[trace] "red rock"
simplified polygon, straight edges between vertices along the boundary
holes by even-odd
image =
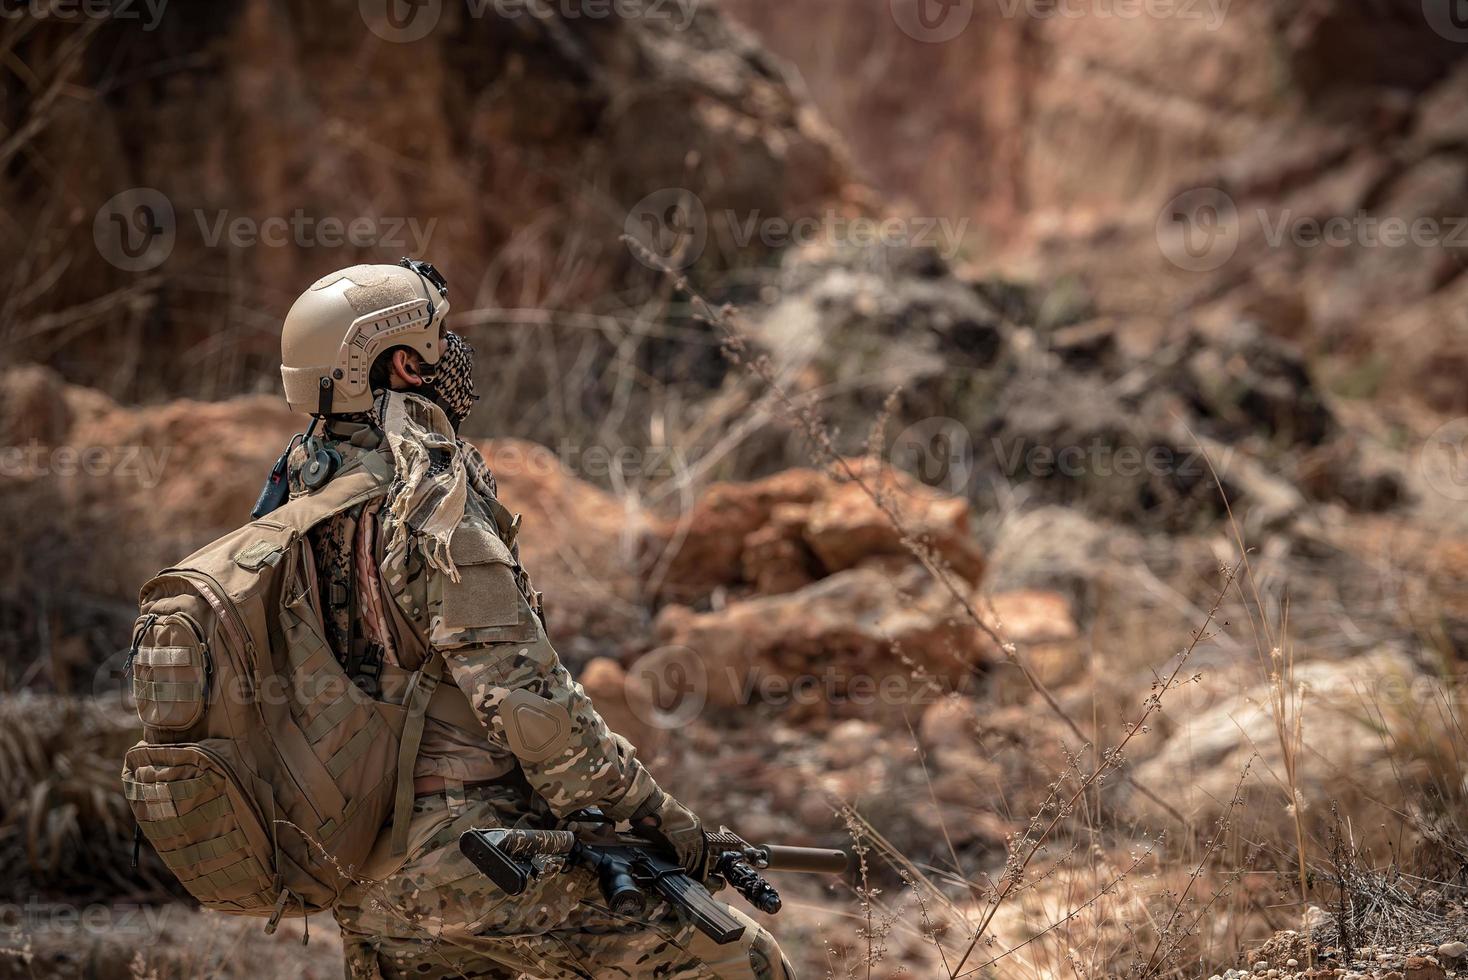
[[[702,494],[688,513],[652,523],[643,542],[641,563],[648,580],[648,591],[663,598],[688,601],[705,596],[718,587],[745,582],[744,552],[746,538],[767,525],[778,505],[811,502],[820,495],[823,478],[813,470],[795,469],[747,484],[716,483]]]
[[[1073,614],[1070,600],[1061,593],[1043,590],[1024,589],[975,597],[975,604],[983,619],[1005,640],[1019,645],[1026,668],[1046,687],[1054,688],[1077,680],[1085,670],[1085,659],[1079,629]],[[1004,689],[1020,697],[1031,688],[1024,677],[1017,672],[1009,672],[997,679]]]
[[[722,588],[768,595],[792,591],[815,579],[884,557],[900,568],[917,564],[902,534],[861,485],[840,481],[808,469],[795,469],[747,484],[716,484],[707,490],[686,515],[653,522],[643,543],[642,564],[650,592],[666,600],[692,603]],[[911,538],[931,550],[965,582],[977,582],[985,568],[982,553],[970,536],[968,502],[928,488],[896,469],[858,459],[851,466],[898,516]]]
[[[1004,592],[983,598],[978,604],[986,622],[1000,631],[1009,641],[1025,644],[1050,643],[1074,640],[1079,637],[1079,629],[1074,618],[1069,600],[1058,592],[1029,589]]]
[[[746,536],[741,560],[744,580],[752,584],[757,594],[770,595],[794,591],[814,581],[817,573],[817,565],[814,556],[800,535],[809,508],[797,504],[781,504],[773,508],[769,524]]]
[[[715,704],[733,706],[758,701],[789,707],[856,715],[877,714],[931,698],[934,683],[945,689],[983,668],[989,654],[975,627],[959,617],[950,597],[918,570],[899,580],[866,567],[834,574],[792,593],[740,600],[714,612],[699,613],[682,606],[666,606],[654,624],[661,643],[689,648],[707,673],[709,698]]]
[[[1409,956],[1406,961],[1405,975],[1407,980],[1444,980],[1446,974],[1441,965],[1431,958],[1422,956]]]
[[[909,539],[929,547],[962,578],[973,583],[981,577],[984,565],[980,550],[970,537],[968,501],[929,489],[896,469],[866,465],[861,471],[868,488],[877,492],[899,519]],[[911,553],[902,533],[864,487],[854,483],[835,484],[812,505],[803,536],[829,573],[853,567],[868,557],[885,555],[906,556]]]

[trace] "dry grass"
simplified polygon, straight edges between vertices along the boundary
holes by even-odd
[[[1199,937],[1208,914],[1231,905],[1231,893],[1263,853],[1292,854],[1299,920],[1304,923],[1311,908],[1310,843],[1300,769],[1307,763],[1304,718],[1307,688],[1295,679],[1295,652],[1290,640],[1287,602],[1273,619],[1250,563],[1250,554],[1221,482],[1214,473],[1238,548],[1236,563],[1221,570],[1223,583],[1190,643],[1167,669],[1155,674],[1139,714],[1123,722],[1116,746],[1097,751],[1093,767],[1081,761],[1092,745],[1080,726],[1024,662],[1022,651],[989,622],[924,541],[907,530],[898,504],[837,450],[816,405],[790,397],[765,358],[751,353],[732,307],[714,308],[683,278],[664,266],[664,272],[691,301],[699,316],[721,330],[729,359],[763,386],[804,436],[814,461],[862,488],[900,534],[907,549],[954,598],[955,613],[980,627],[1024,675],[1039,702],[1064,722],[1080,743],[1022,834],[1010,841],[1005,865],[990,875],[962,878],[963,891],[955,899],[952,875],[942,880],[913,869],[911,862],[874,840],[856,814],[846,816],[861,859],[855,895],[862,921],[855,950],[842,963],[845,977],[867,977],[888,959],[892,930],[908,913],[906,900],[878,904],[879,891],[869,881],[873,852],[895,869],[920,908],[922,936],[937,958],[930,968],[951,980],[1014,965],[1014,975],[1123,975],[1135,977],[1186,975],[1189,969],[1234,961],[1240,947],[1220,948]],[[1234,811],[1243,804],[1248,767],[1210,837],[1199,834],[1163,851],[1164,879],[1191,863],[1181,888],[1142,896],[1124,885],[1152,850],[1096,887],[1108,849],[1094,845],[1090,892],[1076,896],[1077,865],[1085,841],[1112,836],[1125,827],[1101,805],[1102,785],[1110,775],[1127,778],[1125,751],[1161,710],[1165,697],[1190,679],[1183,671],[1199,644],[1221,630],[1218,613],[1232,590],[1236,593],[1255,639],[1283,766],[1270,774],[1282,791],[1294,834],[1290,842],[1250,842],[1246,849],[1233,825]],[[1007,942],[994,927],[998,916],[1019,904],[1028,938]],[[1073,940],[1044,966],[1032,956],[1054,933]],[[1035,898],[1056,882],[1063,882],[1067,900],[1054,906]],[[1439,755],[1439,771],[1461,787],[1462,766]],[[1374,910],[1410,902],[1410,892],[1377,892],[1388,897],[1372,905]],[[1136,925],[1116,909],[1117,904],[1139,903],[1145,914]],[[1133,788],[1182,818],[1152,791],[1130,779]],[[1211,894],[1201,900],[1194,892],[1205,877],[1213,880]],[[1271,930],[1279,925],[1254,899],[1253,904]],[[1160,918],[1151,907],[1160,896],[1169,906]],[[1126,940],[1102,935],[1115,930],[1120,920]],[[873,445],[880,446],[881,418],[874,427]],[[1236,945],[1241,933],[1232,925],[1227,936]],[[1077,942],[1073,932],[1089,924],[1085,937]],[[1104,923],[1087,917],[1105,908]],[[1455,715],[1448,732],[1462,732]],[[661,265],[655,256],[644,253],[644,261]]]
[[[181,905],[140,906],[123,903],[69,905],[39,902],[13,907],[7,921],[0,921],[0,980],[190,980],[202,977],[276,977],[297,980],[335,980],[343,975],[340,939],[331,931],[312,929],[310,945],[303,947],[301,922],[285,922],[273,938],[262,935],[259,921],[191,909]]]
[[[0,697],[0,866],[6,867],[12,894],[159,896],[177,892],[158,863],[149,859],[136,872],[131,868],[132,816],[120,792],[121,757],[141,733],[135,716],[114,704],[69,698],[21,694]]]

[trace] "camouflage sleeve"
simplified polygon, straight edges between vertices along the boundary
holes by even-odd
[[[459,579],[440,571],[431,572],[426,583],[431,643],[444,657],[451,677],[464,692],[495,745],[514,754],[532,786],[561,815],[589,806],[599,806],[615,819],[627,819],[657,788],[626,740],[611,731],[582,688],[568,673],[516,584],[510,553],[493,530],[468,522],[455,530],[450,549]]]

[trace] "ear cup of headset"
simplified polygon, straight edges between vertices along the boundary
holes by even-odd
[[[324,447],[316,450],[309,462],[304,465],[301,471],[302,486],[313,492],[328,484],[342,465],[342,457],[335,449]]]

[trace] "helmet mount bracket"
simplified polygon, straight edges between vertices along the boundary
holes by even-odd
[[[332,415],[332,404],[334,399],[335,385],[333,380],[327,376],[320,379],[317,416],[324,419]]]

